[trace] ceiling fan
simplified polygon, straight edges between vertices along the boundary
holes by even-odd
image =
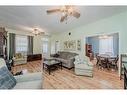
[[[71,5],[67,5],[63,6],[59,8],[47,10],[47,14],[57,13],[61,13],[62,15],[60,21],[61,22],[63,22],[68,19],[68,17],[72,16],[76,18],[79,18],[80,17],[80,13],[78,12],[77,11],[75,7]]]

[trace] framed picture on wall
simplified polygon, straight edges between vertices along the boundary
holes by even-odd
[[[65,41],[64,44],[64,49],[67,50],[76,50],[76,41],[74,40],[70,40],[72,41]]]
[[[77,40],[77,50],[81,50],[81,40]]]

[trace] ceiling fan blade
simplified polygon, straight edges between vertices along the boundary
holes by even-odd
[[[60,9],[50,9],[52,10],[47,10],[47,14],[58,12],[60,12]]]
[[[60,20],[60,22],[62,22],[67,18],[67,14],[63,16],[62,16]]]
[[[73,11],[72,15],[77,18],[81,17],[80,16],[80,13],[79,13],[75,11]]]

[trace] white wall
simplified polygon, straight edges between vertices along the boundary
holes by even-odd
[[[34,54],[38,54],[42,53],[42,39],[41,41],[42,36],[34,36],[33,41],[33,52]]]
[[[127,52],[127,42],[126,44],[127,36],[126,38],[127,34],[127,26],[126,28],[127,22],[127,12],[123,13],[101,20],[98,21],[90,24],[79,27],[69,31],[63,32],[65,33],[57,34],[56,36],[56,34],[51,37],[51,44],[54,45],[52,44],[56,41],[60,41],[61,43],[60,47],[62,51],[63,49],[64,51],[63,43],[64,41],[71,40],[76,40],[81,39],[82,43],[82,50],[80,51],[73,51],[76,52],[82,55],[82,57],[85,53],[85,40],[84,42],[85,37],[90,36],[106,34],[114,33],[118,32],[120,37],[119,36],[120,40],[120,53],[124,53]],[[69,37],[68,33],[71,32],[71,34]]]
[[[120,41],[119,48],[119,53],[127,53],[127,42],[126,44],[127,38],[127,12],[125,12],[120,14],[119,14],[103,19],[87,25],[82,26],[60,34],[54,35],[51,37],[51,43],[52,47],[54,47],[53,44],[55,41],[59,41],[61,42],[60,47],[61,49],[59,50],[64,50],[63,43],[64,41],[71,40],[76,40],[81,39],[81,44],[82,42],[81,47],[82,47],[81,51],[74,51],[72,52],[76,52],[82,57],[86,56],[85,55],[85,37],[95,35],[100,35],[105,34],[114,33],[118,32],[119,34],[119,43]],[[69,32],[71,32],[71,36],[68,35]]]

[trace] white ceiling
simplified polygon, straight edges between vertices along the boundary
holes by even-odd
[[[59,6],[0,6],[0,26],[4,26],[10,28],[18,30],[31,32],[33,29],[33,28],[37,27],[42,31],[44,31],[50,33],[64,32],[79,26],[94,22],[100,19],[101,19],[117,14],[122,12],[127,11],[127,7],[123,6],[77,6],[77,10],[80,12],[81,16],[79,19],[72,17],[69,20],[68,18],[67,25],[64,21],[64,23],[60,23],[60,20],[61,14],[55,14],[47,15],[46,10],[49,9],[54,8]]]

